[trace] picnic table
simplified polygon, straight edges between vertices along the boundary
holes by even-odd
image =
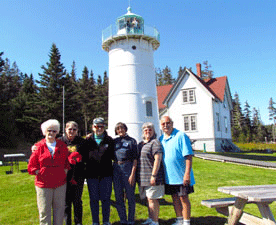
[[[13,172],[13,166],[15,166],[18,172],[19,170],[19,160],[25,159],[25,154],[21,153],[17,153],[19,154],[4,154],[4,159],[9,162],[10,167],[10,171],[6,171],[6,174],[12,174]]]
[[[233,198],[215,199],[203,200],[201,203],[206,206],[211,208],[215,208],[218,212],[228,216],[228,225],[235,225],[239,222],[252,225],[256,224],[261,225],[276,225],[274,217],[269,206],[272,202],[276,201],[276,184],[271,185],[266,185],[244,186],[237,186],[219,187],[218,191],[231,195],[236,196]],[[257,205],[262,216],[262,218],[257,217],[247,213],[243,211],[246,204],[252,204],[252,203]]]

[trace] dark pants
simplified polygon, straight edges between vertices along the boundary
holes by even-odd
[[[65,215],[66,221],[66,225],[71,225],[72,223],[72,203],[74,207],[74,220],[75,224],[79,224],[78,223],[82,224],[82,218],[83,212],[82,199],[81,201],[83,190],[84,182],[84,178],[82,177],[77,177],[79,178],[75,178],[75,179],[77,183],[76,185],[70,184],[72,183],[68,180],[67,182],[66,197]]]
[[[135,214],[135,185],[131,186],[128,181],[129,178],[132,170],[133,163],[131,162],[127,162],[121,165],[115,164],[114,163],[114,168],[113,181],[115,194],[116,202],[116,206],[120,219],[121,223],[125,223],[126,224],[129,222],[134,224]],[[127,218],[125,202],[124,201],[124,193],[126,193],[126,196],[128,200],[128,218]]]
[[[93,223],[99,223],[99,202],[100,200],[102,204],[102,208],[103,222],[109,222],[110,212],[110,207],[111,201],[110,201],[112,189],[112,177],[104,177],[100,178],[88,178],[87,181],[88,188],[90,200],[90,206],[92,214],[92,217]]]

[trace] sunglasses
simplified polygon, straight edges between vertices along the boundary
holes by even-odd
[[[57,131],[55,130],[47,130],[50,134],[52,132],[53,133],[57,133]]]

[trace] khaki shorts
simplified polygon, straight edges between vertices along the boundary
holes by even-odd
[[[140,198],[143,199],[147,197],[149,199],[159,199],[163,198],[163,197],[165,193],[165,186],[163,185],[160,185],[156,186],[139,186]]]

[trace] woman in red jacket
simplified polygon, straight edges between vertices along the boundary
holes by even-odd
[[[37,202],[40,220],[40,225],[51,225],[51,212],[53,208],[53,225],[62,225],[63,223],[65,206],[66,182],[66,175],[70,167],[68,160],[68,150],[65,143],[56,139],[56,135],[60,132],[60,125],[58,121],[51,119],[42,123],[41,128],[43,135],[46,137],[36,144],[37,150],[33,152],[29,160],[28,169],[29,174],[36,175],[35,180],[35,185],[37,196]]]

